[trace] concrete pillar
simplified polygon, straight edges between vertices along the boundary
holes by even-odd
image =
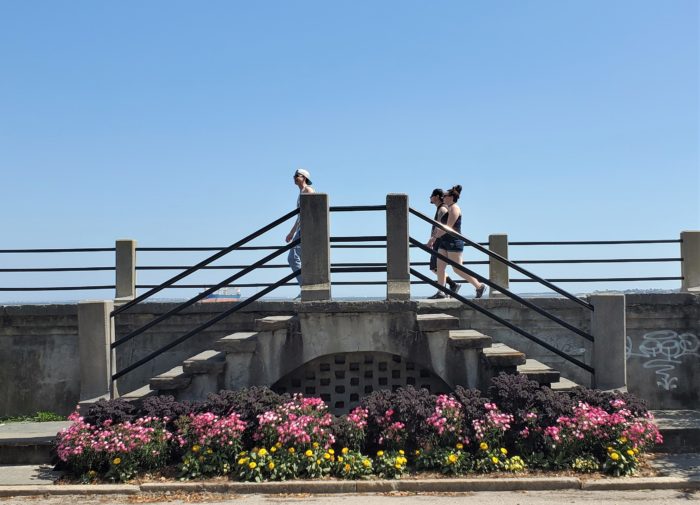
[[[410,269],[408,222],[408,196],[404,194],[388,194],[386,201],[387,257],[387,300],[410,300]]]
[[[121,239],[116,241],[116,291],[115,298],[124,302],[131,300],[136,297],[136,241],[128,239]]]
[[[489,256],[489,280],[509,290],[509,267],[505,264]],[[489,237],[489,250],[507,259],[508,257],[508,238],[507,234],[491,234]],[[489,295],[490,298],[504,297],[505,295],[496,290],[492,289]]]
[[[601,294],[599,295],[590,295],[589,300],[594,308],[591,317],[591,333],[594,338],[592,366],[596,369],[593,384],[595,388],[606,390],[613,389],[621,389],[626,387],[626,303],[624,294]]]
[[[78,337],[80,365],[80,401],[109,396],[110,391],[111,377],[111,366],[113,355],[110,346],[114,339],[114,319],[109,316],[115,306],[112,301],[87,301],[78,303]],[[113,395],[117,396],[116,391],[112,391]]]
[[[681,234],[681,255],[682,259],[681,272],[683,278],[682,282],[681,291],[700,293],[700,231],[683,231]]]
[[[301,258],[302,265],[301,270],[301,301],[331,300],[330,261],[330,235],[329,202],[328,195],[321,193],[313,193],[311,194],[302,194],[300,200],[301,243],[302,247]]]

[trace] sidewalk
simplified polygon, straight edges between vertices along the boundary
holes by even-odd
[[[659,472],[659,477],[638,477],[592,479],[584,477],[561,477],[463,478],[348,481],[303,481],[252,483],[243,483],[231,481],[173,482],[126,485],[69,485],[53,486],[54,481],[61,476],[46,459],[34,464],[0,464],[0,496],[90,494],[128,494],[185,491],[226,492],[240,494],[261,493],[270,494],[293,493],[376,493],[394,491],[417,492],[449,492],[580,489],[589,490],[617,490],[700,489],[700,447],[691,444],[700,433],[700,411],[675,411],[654,413],[665,437],[674,438],[681,449],[695,447],[695,452],[676,453],[658,452],[651,455],[650,465]],[[0,426],[0,463],[3,457],[48,457],[52,441],[58,431],[68,426],[69,422],[52,423],[14,423]]]

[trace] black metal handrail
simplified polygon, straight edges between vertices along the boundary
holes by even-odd
[[[466,305],[503,325],[543,347],[589,373],[594,374],[596,370],[589,365],[571,356],[524,330],[516,326],[488,310],[441,285],[414,269],[410,269],[410,273],[427,283],[435,287],[442,292],[458,300]]]
[[[592,342],[594,341],[594,337],[580,329],[573,326],[523,298],[504,287],[471,270],[426,246],[410,236],[409,241],[413,243],[425,251],[457,269],[474,277],[481,282],[489,286],[490,288],[495,289],[512,299],[560,325],[565,328]]]
[[[595,310],[592,305],[579,299],[572,294],[566,291],[525,269],[519,266],[500,255],[481,246],[477,243],[456,232],[445,225],[428,217],[412,208],[409,207],[409,212],[424,220],[430,224],[439,228],[450,235],[461,240],[491,257],[505,264],[530,278],[535,280],[541,284],[557,292],[563,296],[591,310]]]
[[[278,256],[296,246],[300,243],[300,239],[296,239],[285,246],[245,268],[215,285],[209,288],[158,317],[111,344],[111,348],[113,349],[127,342],[133,338],[143,333],[152,327],[167,319],[206,297],[225,286],[259,267],[268,261]]]
[[[508,242],[508,245],[518,246],[551,245],[622,245],[643,244],[666,243],[681,243],[682,239],[644,239],[642,240],[604,240],[582,241],[516,241]]]
[[[170,286],[194,272],[225,255],[282,223],[299,213],[299,209],[297,208],[247,236],[215,254],[171,278],[160,285],[135,298],[133,300],[114,310],[111,314],[113,316],[122,312],[166,288]]]
[[[237,311],[256,301],[263,296],[271,292],[301,274],[301,270],[296,270],[271,285],[252,296],[247,298],[213,318],[174,340],[157,350],[152,352],[134,363],[111,375],[112,381],[116,380],[153,359],[172,348],[184,342],[195,335],[217,323]],[[122,338],[113,344],[113,347],[122,340]]]

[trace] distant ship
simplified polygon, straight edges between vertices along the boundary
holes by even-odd
[[[221,288],[215,292],[208,295],[200,301],[205,302],[220,302],[241,301],[241,293],[240,288],[234,288],[232,293],[229,288]]]

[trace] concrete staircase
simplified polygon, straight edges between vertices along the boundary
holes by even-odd
[[[542,385],[561,391],[569,390],[577,385],[561,377],[559,372],[538,361],[526,358],[525,354],[504,344],[492,342],[492,338],[475,330],[460,328],[460,321],[458,317],[442,313],[416,315],[416,330],[427,340],[433,371],[452,387],[460,384],[466,387],[488,388],[492,378],[503,372],[510,374],[523,374]],[[270,316],[255,320],[254,331],[241,331],[221,338],[213,345],[213,349],[202,352],[186,360],[180,365],[151,379],[149,385],[122,397],[126,399],[135,400],[156,394],[169,394],[180,400],[196,400],[205,398],[208,393],[225,389],[231,385],[244,383],[250,368],[253,364],[253,355],[260,346],[270,345],[272,339],[286,339],[295,321],[296,316]]]
[[[560,372],[534,359],[527,359],[525,354],[502,343],[493,343],[491,337],[474,330],[460,329],[460,321],[458,317],[440,313],[434,314],[418,314],[417,319],[419,330],[430,338],[437,338],[444,337],[445,331],[450,347],[456,352],[463,352],[470,350],[478,355],[479,376],[475,385],[483,390],[487,387],[491,379],[501,373],[526,375],[530,379],[559,391],[567,391],[577,386],[574,382],[560,376]],[[474,382],[468,379],[468,383]]]

